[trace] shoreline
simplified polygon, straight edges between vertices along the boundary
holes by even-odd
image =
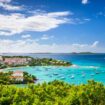
[[[16,67],[12,67],[1,69],[0,70],[1,71],[2,71],[15,68],[19,68],[30,67],[58,67],[56,68],[63,67],[68,67],[66,68],[71,67],[72,67],[72,65],[70,66],[56,66],[52,65],[54,66],[22,66]]]

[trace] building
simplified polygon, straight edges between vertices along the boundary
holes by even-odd
[[[11,77],[11,78],[16,80],[17,81],[23,81],[24,80],[23,73],[22,71],[14,71]]]
[[[29,58],[23,58],[15,57],[13,58],[6,58],[4,59],[4,63],[8,64],[9,65],[22,65],[30,63],[28,62],[32,60]]]
[[[0,56],[0,62],[3,62],[3,58],[4,57]]]
[[[3,69],[0,69],[0,73],[4,72],[3,71]]]

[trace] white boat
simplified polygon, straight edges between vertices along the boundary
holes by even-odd
[[[99,74],[98,70],[97,72],[96,70],[96,74]]]
[[[83,79],[85,76],[85,74],[82,74]]]
[[[74,79],[74,75],[73,75],[69,78]]]
[[[94,74],[91,74],[91,76],[94,76]]]
[[[46,71],[48,71],[47,67],[45,70]]]
[[[59,75],[57,73],[53,73],[53,75]]]
[[[61,77],[61,79],[65,79],[65,77]]]
[[[98,74],[101,72],[97,71],[97,69],[95,69],[95,73]]]
[[[51,75],[49,75],[49,77],[54,77]]]

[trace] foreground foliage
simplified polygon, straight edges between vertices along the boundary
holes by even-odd
[[[0,105],[105,105],[105,88],[103,84],[92,81],[89,81],[88,84],[76,86],[74,85],[70,85],[63,82],[57,81],[55,79],[55,81],[48,83],[44,83],[40,85],[41,84],[35,85],[31,85],[27,87],[23,88],[19,88],[14,86],[0,85]]]

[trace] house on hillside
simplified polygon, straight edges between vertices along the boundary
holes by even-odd
[[[3,62],[3,58],[4,57],[0,56],[0,62]]]
[[[23,73],[22,71],[14,71],[11,77],[11,78],[16,80],[17,81],[23,81],[24,80]]]
[[[22,65],[30,63],[28,62],[31,61],[31,58],[23,58],[15,57],[13,58],[6,58],[4,59],[4,63],[8,64],[9,65]]]

